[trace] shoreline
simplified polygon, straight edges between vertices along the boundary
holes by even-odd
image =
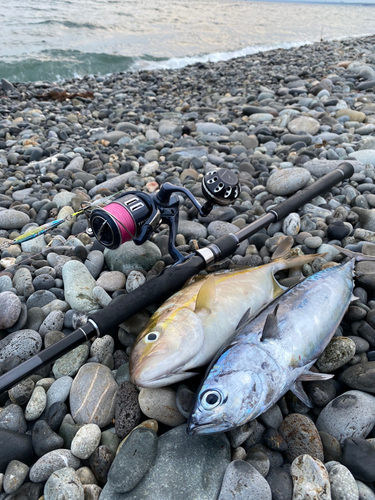
[[[182,202],[177,240],[178,248],[184,255],[255,220],[268,209],[346,160],[354,163],[354,177],[240,245],[234,256],[221,264],[222,269],[267,264],[279,240],[289,235],[304,254],[326,254],[303,268],[304,277],[341,261],[334,244],[375,256],[375,35],[267,51],[225,61],[200,63],[180,68],[113,73],[104,77],[86,77],[59,82],[0,83],[0,246],[31,228],[74,213],[83,203],[127,188],[153,193],[164,181],[188,188],[200,199],[203,174],[214,168],[228,168],[239,175],[243,191],[232,207],[216,207],[208,217],[197,217],[187,199]],[[227,499],[231,490],[248,479],[248,495],[257,490],[266,499],[279,488],[291,500],[293,491],[306,494],[314,473],[316,487],[338,492],[342,488],[351,488],[354,494],[375,498],[374,398],[375,324],[375,266],[369,261],[357,273],[354,292],[359,300],[351,306],[318,367],[335,375],[332,380],[304,384],[315,407],[311,410],[289,394],[259,419],[225,435],[190,438],[185,437],[186,397],[192,397],[198,380],[181,382],[186,386],[139,390],[129,380],[129,354],[136,337],[150,316],[151,310],[143,311],[121,326],[115,339],[109,336],[84,344],[0,397],[0,500],[17,491],[37,499],[44,493],[45,500],[57,500],[60,488],[71,487],[70,499],[132,500],[153,491],[153,500]],[[117,294],[128,293],[172,263],[166,244],[167,227],[162,226],[150,240],[145,258],[129,243],[110,253],[84,232],[88,222],[82,215],[39,237],[0,251],[0,309],[8,312],[0,321],[0,374],[72,332],[90,310],[106,306]],[[277,279],[290,287],[294,276],[279,272]],[[366,460],[359,459],[351,438],[366,451]],[[248,463],[244,476],[235,461]],[[130,437],[116,456],[119,445],[131,431]],[[213,479],[208,487],[203,478],[209,473]],[[279,445],[267,437],[275,432]],[[136,447],[140,457],[131,461]],[[153,464],[145,459],[153,453]]]

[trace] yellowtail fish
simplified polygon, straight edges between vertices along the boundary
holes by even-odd
[[[214,355],[233,333],[241,317],[247,312],[253,317],[269,303],[287,290],[277,282],[274,276],[277,271],[298,267],[315,259],[318,255],[305,255],[294,257],[291,254],[292,237],[287,237],[280,243],[273,256],[273,261],[265,265],[238,271],[214,273],[186,286],[166,301],[150,319],[144,330],[140,333],[133,348],[130,359],[130,369],[131,379],[137,386],[153,388],[165,386],[188,378],[196,374],[193,370],[210,362]]]

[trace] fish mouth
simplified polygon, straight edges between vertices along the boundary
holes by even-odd
[[[181,381],[194,376],[197,375],[197,372],[192,372],[180,371],[180,368],[173,371],[160,376],[148,377],[147,372],[138,374],[131,374],[131,381],[136,385],[140,387],[149,388],[155,388],[164,387]]]
[[[188,422],[187,429],[187,433],[192,436],[208,434],[219,433],[225,432],[230,429],[228,429],[221,424],[218,425],[214,423],[199,424],[192,422]]]

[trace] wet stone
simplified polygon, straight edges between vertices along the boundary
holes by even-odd
[[[104,427],[110,423],[114,417],[115,397],[118,387],[110,370],[106,367],[97,363],[91,363],[83,365],[74,379],[70,393],[70,407],[72,416],[76,423],[96,423],[100,428]]]
[[[27,465],[17,460],[12,460],[8,465],[4,475],[3,483],[3,487],[4,491],[8,494],[14,493],[23,483],[27,476],[29,469]]]
[[[346,438],[351,437],[365,438],[375,424],[375,397],[360,391],[355,390],[351,390],[337,397],[329,403],[321,412],[316,422],[316,426],[319,431],[323,431],[334,437],[342,444]]]
[[[342,461],[351,472],[356,479],[367,482],[375,481],[375,447],[367,441],[360,438],[348,438],[344,441],[343,448],[343,452]]]
[[[365,363],[359,363],[348,368],[344,371],[342,376],[345,383],[350,387],[366,392],[375,393],[375,361],[370,361]]]
[[[179,412],[176,403],[176,391],[169,387],[168,387],[154,389],[142,388],[139,394],[139,404],[140,408],[145,415],[160,422],[173,427],[178,426],[185,422],[186,418]]]
[[[37,461],[31,468],[29,474],[31,482],[39,482],[46,481],[50,476],[54,472],[65,467],[71,467],[76,470],[80,465],[80,460],[73,455],[70,450],[58,449],[50,452],[44,455],[40,458]]]
[[[3,312],[0,316],[0,330],[6,329],[12,327],[16,322],[21,312],[21,301],[17,295],[10,291],[3,291],[0,295],[0,310]]]
[[[334,371],[344,365],[354,356],[356,349],[355,343],[350,339],[346,337],[334,337],[330,342],[326,348],[321,356],[317,359],[316,365],[320,372],[325,373],[330,373]]]
[[[163,498],[163,500],[186,500],[186,498],[217,498],[225,470],[230,460],[230,447],[227,438],[222,434],[194,437],[188,436],[186,432],[186,425],[181,425],[167,432],[158,438],[158,447],[155,462],[148,472],[135,488],[127,493],[118,494],[109,481],[105,486],[101,495],[101,500],[134,500],[148,497],[151,491],[154,498]],[[206,477],[211,477],[208,483]]]
[[[58,499],[63,491],[64,496],[70,500],[83,500],[84,496],[84,489],[74,469],[70,467],[65,467],[57,470],[51,474],[46,483],[44,489],[44,496],[45,500],[51,500]]]
[[[52,430],[45,420],[38,420],[35,424],[32,433],[32,442],[34,451],[37,456],[40,457],[54,450],[61,449],[64,443],[64,439]]]
[[[75,435],[71,444],[71,450],[74,455],[78,458],[82,459],[86,459],[90,457],[90,456],[99,445],[100,444],[101,434],[100,428],[95,424],[86,424],[79,429],[76,435]]]
[[[328,473],[322,462],[317,459],[305,454],[297,457],[293,462],[291,468],[291,474],[293,481],[293,500],[314,500],[318,498],[321,500],[331,500],[331,495],[329,478]]]
[[[114,460],[114,456],[110,449],[103,445],[101,445],[92,453],[89,459],[89,463],[90,467],[99,483],[100,484],[105,484],[107,481],[108,472]]]
[[[269,473],[266,478],[267,481],[271,489],[272,495],[272,500],[291,500],[293,493],[293,484],[291,476],[288,471],[281,467],[274,467],[270,469]]]
[[[22,434],[26,432],[27,428],[27,424],[25,420],[23,412],[20,406],[15,404],[11,404],[4,408],[0,413],[0,429],[3,429],[11,431],[20,433]]]
[[[130,381],[125,381],[120,386],[117,392],[115,402],[115,409],[114,413],[115,419],[115,425],[116,433],[120,438],[124,438],[136,425],[138,425],[141,419],[141,410],[138,401],[138,392],[135,386]]]
[[[307,454],[318,460],[323,461],[323,446],[317,429],[312,421],[304,415],[295,413],[286,416],[282,425],[280,426],[279,431],[281,435],[285,440],[288,446],[286,453],[287,457],[291,462],[299,456],[302,455]]]
[[[140,427],[131,432],[116,456],[114,461],[108,474],[108,479],[116,492],[127,492],[133,489],[141,480],[148,471],[152,465],[156,456],[158,443],[157,435],[150,429],[144,427]]]
[[[230,463],[226,469],[225,472],[218,500],[246,500],[249,498],[256,498],[260,500],[271,500],[272,496],[271,489],[267,481],[249,464],[241,460],[237,460]]]
[[[77,374],[79,370],[84,364],[88,357],[89,353],[89,347],[85,344],[77,347],[60,358],[54,363],[53,368],[53,373],[56,379],[66,376],[73,377]]]
[[[343,500],[359,500],[358,489],[355,479],[348,469],[344,466],[340,464],[336,464],[329,472],[329,478],[331,486],[331,490],[332,498]]]

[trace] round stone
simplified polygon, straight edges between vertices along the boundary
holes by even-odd
[[[286,416],[282,424],[279,429],[280,434],[285,440],[288,446],[286,453],[291,462],[297,458],[298,456],[307,454],[321,461],[324,459],[323,451],[323,447],[319,433],[313,422],[305,415],[295,413]]]
[[[93,290],[96,284],[96,282],[87,268],[83,263],[75,260],[70,261],[65,263],[62,269],[62,275],[65,287],[65,300],[68,302],[72,309],[79,311],[89,312],[98,308],[97,302],[94,299],[93,294]]]
[[[95,339],[91,346],[90,351],[90,357],[97,357],[100,363],[103,361],[104,357],[108,354],[113,354],[114,350],[114,338],[108,335],[105,336]]]
[[[24,226],[30,222],[30,217],[26,214],[20,211],[11,209],[6,210],[0,210],[0,229],[20,229]]]
[[[0,308],[1,312],[0,319],[0,330],[4,330],[11,327],[16,323],[21,312],[21,302],[18,296],[14,293],[10,291],[5,291],[0,294]]]
[[[320,126],[319,121],[313,118],[306,116],[301,116],[296,118],[289,122],[288,127],[289,131],[293,134],[301,134],[301,133],[313,135],[317,134],[319,130]]]
[[[128,293],[130,293],[140,286],[145,283],[146,279],[144,275],[139,271],[134,270],[129,273],[126,283],[126,289]]]
[[[353,476],[349,470],[345,466],[341,464],[336,464],[329,472],[329,477],[331,488],[331,492],[332,498],[336,498],[342,500],[358,500],[358,488],[355,480]]]
[[[295,236],[299,233],[301,221],[299,215],[296,213],[291,213],[284,219],[282,229],[283,229],[283,233],[288,236]]]
[[[31,421],[35,420],[40,417],[44,410],[46,406],[47,399],[46,392],[44,388],[40,386],[34,388],[34,390],[27,404],[25,411],[25,418],[27,421]]]
[[[5,493],[10,494],[14,493],[23,483],[26,478],[29,471],[29,467],[25,464],[17,460],[12,460],[8,465],[5,472],[3,482],[3,488]]]
[[[319,500],[331,500],[331,493],[328,472],[321,461],[306,454],[297,457],[293,462],[291,466],[291,474],[293,481],[293,500],[313,500],[319,498]]]
[[[174,427],[180,425],[186,421],[186,419],[178,410],[176,403],[176,393],[171,387],[166,387],[162,388],[157,388],[153,389],[147,388],[142,388],[139,394],[139,404],[142,411],[145,415],[152,419],[154,419],[169,426]]]
[[[131,432],[120,449],[113,462],[108,474],[108,479],[117,493],[125,493],[133,489],[141,480],[153,464],[157,451],[158,441],[156,433],[151,429],[144,427],[139,427]]]
[[[330,373],[344,365],[354,357],[356,349],[356,345],[352,340],[346,337],[333,337],[332,339],[322,354],[317,360],[316,365],[320,372],[325,373]]]
[[[17,356],[22,362],[40,352],[42,345],[42,339],[39,333],[30,329],[25,329],[9,334],[2,340],[0,340],[0,363],[13,356]]]
[[[74,469],[70,467],[65,467],[57,470],[51,474],[46,483],[44,489],[44,496],[45,500],[56,500],[61,498],[61,493],[70,500],[83,500],[85,496],[84,493],[84,489]]]
[[[80,465],[80,460],[73,455],[70,450],[58,449],[50,452],[39,458],[35,464],[30,469],[29,473],[30,481],[37,482],[47,481],[53,472],[57,471],[66,467],[70,467],[76,470]]]
[[[118,249],[112,250],[105,249],[104,254],[105,260],[109,269],[113,271],[119,271],[125,274],[128,271],[135,269],[142,269],[148,272],[161,258],[161,253],[158,247],[154,243],[147,241],[143,244],[139,246],[135,245],[132,241],[122,244]]]
[[[139,424],[141,417],[141,412],[138,400],[138,392],[135,386],[130,381],[122,382],[116,395],[115,408],[115,426],[116,434],[121,438],[127,436],[132,429]]]
[[[110,424],[114,416],[115,398],[118,389],[118,385],[115,381],[111,370],[105,366],[97,363],[90,363],[83,365],[75,377],[70,392],[70,404],[71,414],[75,422],[79,424],[95,423],[101,428]]]
[[[267,190],[271,193],[275,195],[283,196],[287,195],[292,194],[306,186],[311,178],[310,174],[305,168],[294,167],[290,168],[282,169],[278,170],[269,177],[267,183]]]
[[[252,498],[262,500],[272,500],[272,493],[269,484],[259,472],[250,464],[241,460],[235,460],[229,464],[225,471],[225,472],[218,500],[246,500]]]
[[[359,438],[348,438],[344,441],[343,450],[343,455],[342,460],[357,480],[369,482],[375,481],[375,448],[369,441]]]
[[[108,292],[113,292],[119,289],[124,288],[126,279],[123,273],[118,271],[111,271],[102,274],[96,281],[96,285],[101,287]]]
[[[366,437],[375,424],[375,397],[360,391],[352,390],[344,393],[332,400],[321,412],[316,422],[316,426],[319,431],[323,431],[337,439],[342,445],[346,438],[353,437],[357,437],[362,438]]]
[[[90,456],[99,445],[101,437],[101,431],[99,427],[95,424],[86,424],[78,430],[77,434],[75,435],[71,444],[71,450],[73,454],[78,458],[82,459],[86,459],[90,457]]]
[[[344,382],[350,387],[366,392],[375,393],[375,361],[368,361],[370,362],[360,363],[356,364],[348,368],[343,372],[342,377]]]

